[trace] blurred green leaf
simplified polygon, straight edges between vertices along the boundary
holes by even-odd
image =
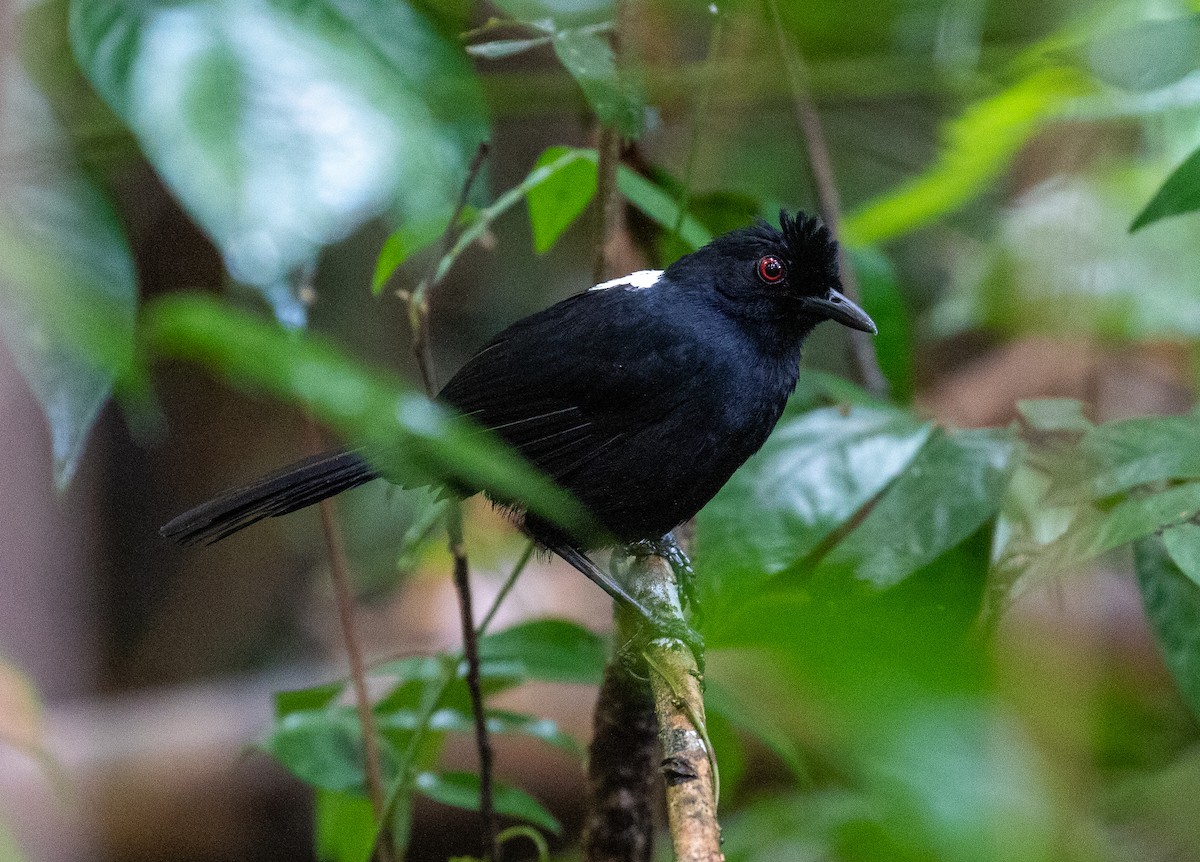
[[[389,376],[360,366],[319,338],[285,330],[207,297],[181,294],[162,298],[148,306],[140,327],[142,343],[154,354],[201,363],[234,386],[265,391],[298,405],[363,450],[385,474],[410,485],[450,483],[456,487],[482,488],[502,499],[518,500],[556,522],[580,527],[590,522],[583,508],[496,439],[443,410]]]
[[[630,69],[617,67],[612,48],[606,38],[586,30],[574,29],[554,33],[553,47],[561,63],[579,84],[592,108],[602,123],[613,126],[626,138],[638,138],[644,129],[645,98],[641,85]]]
[[[337,681],[304,689],[297,690],[279,691],[274,694],[275,718],[280,719],[293,712],[317,710],[330,705],[345,688],[345,681]]]
[[[893,586],[966,540],[999,511],[1017,444],[1009,432],[988,429],[935,434],[892,483],[858,526],[828,554],[811,577],[818,578],[844,575],[883,588]]]
[[[15,62],[0,68],[0,125],[6,136],[0,155],[0,335],[38,401],[49,425],[56,487],[64,490],[73,476],[90,431],[116,380],[130,371],[138,290],[130,250],[112,207],[76,164],[65,134],[46,101]]]
[[[575,756],[582,757],[583,750],[575,740],[562,732],[553,720],[502,710],[487,710],[487,723],[489,732],[496,734],[517,734],[531,737]],[[429,718],[428,729],[435,732],[473,734],[475,730],[473,714],[468,710],[445,707],[435,711]],[[415,709],[378,709],[380,730],[412,731],[418,728],[420,716]]]
[[[1196,150],[1173,171],[1152,199],[1133,221],[1129,229],[1131,233],[1164,218],[1190,212],[1200,208],[1200,150]]]
[[[760,201],[752,196],[730,191],[715,191],[688,195],[686,204],[689,217],[694,218],[712,237],[749,225],[759,216],[762,209]],[[668,265],[697,248],[676,235],[673,223],[661,238],[659,255],[662,265]],[[683,193],[682,183],[660,170],[655,174],[667,190],[677,201]],[[698,233],[692,240],[700,238]]]
[[[545,681],[598,684],[602,676],[608,650],[605,639],[573,622],[557,619],[543,619],[520,624],[482,638],[479,645],[481,660],[519,669],[523,678]]]
[[[533,25],[539,29],[553,30],[573,26],[582,26],[598,24],[614,17],[614,6],[612,0],[496,0],[496,5],[516,20]]]
[[[797,781],[804,782],[809,779],[809,772],[803,761],[796,741],[768,713],[749,702],[742,694],[731,690],[721,680],[709,679],[706,683],[704,697],[710,720],[715,716],[719,716],[757,739],[787,767]],[[718,747],[717,754],[721,764],[722,776],[726,778],[723,754]]]
[[[1162,655],[1176,682],[1184,699],[1196,716],[1200,716],[1200,585],[1185,573],[1175,561],[1161,538],[1152,536],[1141,539],[1134,545],[1134,557],[1139,586],[1146,612]]]
[[[1138,202],[1150,194],[1147,174],[1118,168],[1097,173],[1058,177],[1031,188],[1005,211],[997,236],[984,248],[979,262],[956,270],[956,284],[933,320],[941,334],[982,326],[1008,333],[1052,333],[1056,339],[1077,333],[1121,342],[1133,339],[1192,337],[1200,333],[1200,287],[1194,275],[1200,268],[1200,245],[1195,242],[1195,228],[1189,219],[1169,220],[1131,236],[1127,230]]]
[[[542,182],[530,188],[527,194],[527,201],[535,251],[539,254],[547,252],[594,198],[597,190],[597,166],[595,162],[584,159],[565,161],[561,158],[571,150],[567,147],[555,146],[544,151],[535,164],[534,170],[557,164],[561,165]]]
[[[469,810],[478,810],[480,800],[479,777],[472,773],[462,772],[433,773],[425,772],[417,776],[415,783],[416,790],[427,797],[441,803]],[[497,813],[521,819],[534,824],[556,835],[561,832],[561,825],[542,805],[523,791],[510,785],[495,781],[493,788],[495,809]]]
[[[869,406],[829,407],[805,411],[789,408],[766,443],[733,477],[696,518],[696,564],[706,607],[754,594],[755,586],[804,559],[824,540],[907,468],[930,436],[932,426],[897,408]]]
[[[911,319],[897,275],[889,259],[876,248],[867,247],[852,250],[853,265],[859,281],[862,303],[878,327],[879,333],[872,341],[888,386],[890,396],[899,403],[909,403],[912,399],[915,385],[913,355],[915,342]]]
[[[958,209],[987,187],[1006,167],[1009,161],[1038,129],[1069,100],[1088,92],[1088,80],[1072,69],[1050,68],[1032,73],[1007,88],[973,104],[945,127],[943,150],[932,166],[900,187],[860,206],[845,219],[842,238],[853,247],[881,244],[930,223]]]
[[[346,706],[288,712],[277,720],[265,744],[266,749],[296,777],[317,788],[338,793],[361,793],[365,784],[361,728],[354,708]]]
[[[1064,451],[1050,463],[1055,486],[1046,499],[1051,504],[1104,499],[1136,487],[1176,479],[1200,479],[1200,424],[1195,416],[1159,417],[1129,419],[1091,427],[1076,446]]]
[[[315,795],[315,809],[314,824],[316,857],[323,862],[368,862],[373,847],[374,827],[374,814],[371,801],[363,795],[334,792],[318,788]]]
[[[1094,427],[1093,423],[1083,414],[1083,403],[1074,399],[1039,399],[1018,401],[1017,407],[1022,419],[1035,431],[1052,432],[1085,433]]]
[[[1162,538],[1165,546],[1172,559],[1182,572],[1200,587],[1200,525],[1193,523],[1186,523],[1175,526],[1163,531]]]
[[[1148,91],[1174,83],[1196,69],[1200,60],[1200,15],[1170,20],[1147,21],[1095,38],[1085,48],[1085,55],[1092,72],[1102,81],[1127,90]]]
[[[619,165],[617,176],[617,186],[631,204],[652,220],[668,230],[673,230],[678,222],[679,207],[678,201],[654,183],[625,165]],[[680,227],[679,236],[693,251],[710,242],[713,236],[699,221],[689,214],[685,214]]]
[[[293,271],[311,265],[322,247],[342,238],[364,220],[391,207],[412,215],[433,211],[455,196],[467,161],[486,131],[482,98],[463,53],[406,2],[386,0],[281,0],[275,2],[220,0],[155,0],[133,5],[112,0],[72,0],[70,28],[75,57],[93,85],[136,135],[145,153],[175,195],[220,248],[233,278],[260,288],[281,321],[294,326],[305,322],[305,307],[287,285]]]
[[[376,295],[380,294],[385,284],[395,271],[400,267],[413,255],[434,244],[445,231],[451,216],[427,218],[419,216],[406,220],[404,224],[388,236],[379,254],[372,280],[372,292]]]

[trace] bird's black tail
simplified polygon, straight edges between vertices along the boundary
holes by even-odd
[[[283,515],[314,504],[329,497],[377,478],[379,474],[358,455],[351,452],[335,452],[303,460],[248,487],[232,491],[180,515],[161,528],[161,535],[185,545],[210,544],[265,518]]]

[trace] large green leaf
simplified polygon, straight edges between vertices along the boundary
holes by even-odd
[[[876,245],[923,226],[959,208],[991,184],[1031,136],[1069,100],[1087,92],[1089,85],[1080,73],[1064,68],[1047,68],[1028,75],[1012,85],[973,104],[944,128],[945,142],[940,156],[926,171],[850,213],[843,224],[843,239],[853,246]]]
[[[853,264],[860,286],[862,304],[878,327],[878,333],[872,342],[892,398],[901,404],[911,401],[915,385],[913,355],[915,342],[911,317],[897,274],[889,259],[877,249],[868,247],[852,250]]]
[[[535,164],[534,170],[557,163],[563,166],[544,181],[530,188],[527,194],[527,201],[535,251],[540,254],[548,251],[595,197],[597,189],[597,165],[593,160],[584,159],[563,162],[562,157],[570,151],[568,147],[556,146],[545,150]]]
[[[418,775],[414,783],[415,789],[423,795],[438,802],[467,810],[477,810],[480,802],[480,783],[477,775],[465,772],[453,772],[441,773],[425,772]],[[561,833],[561,825],[543,806],[522,790],[500,782],[493,782],[493,803],[497,813],[525,820],[555,834]]]
[[[490,733],[528,736],[576,756],[582,756],[582,749],[575,740],[561,731],[553,720],[501,710],[487,710],[487,726]],[[473,734],[476,730],[472,711],[448,707],[443,707],[433,712],[428,718],[428,730],[439,733]],[[421,716],[416,709],[378,709],[379,728],[384,732],[393,731],[410,732],[419,728]]]
[[[131,254],[113,209],[76,163],[65,134],[41,94],[12,59],[0,69],[0,126],[5,132],[5,146],[0,149],[0,334],[38,401],[49,424],[56,485],[61,489],[69,483],[96,417],[109,396],[116,378],[127,371],[132,357],[137,291]]]
[[[366,796],[318,789],[315,794],[314,837],[316,857],[323,862],[368,862],[374,842],[374,815],[372,803]]]
[[[1164,218],[1194,211],[1200,208],[1200,150],[1196,150],[1174,170],[1154,196],[1133,221],[1129,229],[1133,232]]]
[[[1172,527],[1163,532],[1162,540],[1173,561],[1183,573],[1200,587],[1200,525],[1189,522]]]
[[[603,638],[575,623],[557,619],[544,619],[522,623],[482,638],[479,645],[481,659],[517,669],[521,677],[535,680],[595,684],[600,681],[607,658],[607,643]]]
[[[265,745],[266,749],[296,777],[320,789],[340,793],[362,792],[365,784],[361,726],[354,708],[349,706],[292,711],[277,720]]]
[[[1165,661],[1176,681],[1185,700],[1196,715],[1200,717],[1200,586],[1183,571],[1168,551],[1161,537],[1146,537],[1135,545],[1135,562],[1140,590],[1148,618]]]
[[[365,219],[392,207],[410,214],[432,211],[456,194],[466,161],[485,132],[482,99],[463,54],[404,0],[212,0],[124,2],[117,0],[72,0],[71,37],[76,58],[94,86],[137,136],[143,151],[192,216],[218,244],[233,278],[260,287],[282,321],[294,325],[304,322],[304,306],[286,285],[292,271],[311,264],[322,247],[344,236]]]
[[[998,512],[1010,473],[1010,464],[1017,444],[1009,432],[990,430],[974,430],[937,434],[904,469],[862,521],[822,562],[813,577],[842,575],[880,587],[893,586],[966,540]]]
[[[1148,417],[1103,424],[1090,429],[1077,445],[1050,462],[1057,485],[1048,498],[1052,503],[1102,499],[1139,486],[1176,479],[1200,479],[1200,418],[1194,416]]]
[[[751,458],[699,514],[696,525],[696,562],[702,590],[712,596],[707,605],[753,594],[756,585],[799,562],[906,469],[928,439],[933,427],[901,409],[861,405],[846,408],[828,407],[811,410],[789,409],[761,451]]]
[[[298,405],[358,447],[388,476],[403,484],[439,484],[484,489],[502,499],[519,500],[557,522],[585,530],[590,520],[581,506],[509,448],[480,429],[448,413],[388,375],[361,366],[319,338],[285,330],[207,297],[181,294],[160,299],[148,307],[142,321],[141,338],[146,347],[159,356],[184,359],[204,365],[235,386],[269,393]]]

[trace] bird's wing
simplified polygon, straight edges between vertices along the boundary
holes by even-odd
[[[445,387],[438,398],[500,436],[551,477],[560,480],[630,434],[668,414],[676,406],[687,371],[685,359],[673,354],[679,350],[664,333],[653,302],[641,291],[614,289],[576,295],[505,330],[470,360]]]

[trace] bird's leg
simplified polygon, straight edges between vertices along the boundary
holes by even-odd
[[[641,541],[625,545],[620,549],[628,560],[636,560],[651,556],[659,557],[667,561],[673,572],[678,590],[678,598],[656,597],[652,604],[656,611],[655,615],[650,621],[659,636],[677,639],[682,642],[691,650],[702,673],[704,668],[704,641],[701,635],[682,618],[683,607],[690,604],[695,610],[694,589],[695,576],[690,561],[671,533],[658,540]],[[616,569],[619,555],[614,551],[614,569]]]

